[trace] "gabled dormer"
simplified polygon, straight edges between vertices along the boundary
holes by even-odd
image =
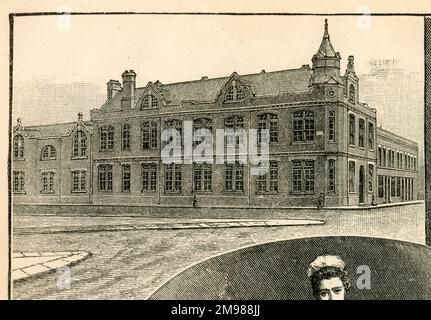
[[[226,82],[222,87],[219,93],[217,100],[224,104],[234,103],[243,101],[250,98],[252,95],[252,90],[250,84],[243,79],[234,71]]]
[[[160,82],[153,83],[149,82],[144,89],[138,98],[136,102],[135,109],[140,110],[155,109],[165,105],[167,103],[162,93],[161,86]]]

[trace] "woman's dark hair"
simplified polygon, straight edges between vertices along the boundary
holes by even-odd
[[[343,284],[344,288],[347,293],[350,288],[350,283],[347,271],[337,267],[327,266],[329,267],[324,267],[315,272],[310,278],[314,297],[317,298],[319,297],[319,291],[320,281],[336,277],[340,278]]]

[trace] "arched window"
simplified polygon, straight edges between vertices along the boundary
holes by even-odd
[[[81,130],[77,130],[79,131],[76,131],[73,137],[73,157],[84,157],[86,156],[87,146],[87,139],[86,134]]]
[[[23,159],[24,157],[24,138],[21,136],[23,135],[16,135],[14,138],[13,143],[14,141],[14,158],[17,159]]]
[[[56,158],[56,150],[54,146],[50,145],[43,147],[41,154],[41,160],[52,160]]]
[[[236,81],[234,80],[229,88],[226,93],[225,97],[225,101],[228,102],[236,101],[244,99],[245,96],[243,88],[241,86],[237,86]]]
[[[351,145],[355,145],[355,131],[356,127],[355,120],[355,116],[352,114],[350,114],[349,117],[349,144]]]
[[[277,114],[269,113],[264,113],[266,114],[262,114],[258,115],[258,142],[259,146],[262,142],[262,136],[263,130],[269,130],[269,143],[278,143],[278,118]]]
[[[130,126],[128,123],[124,123],[122,126],[122,149],[125,150],[130,150]]]
[[[350,84],[349,89],[349,100],[351,103],[355,103],[355,88],[353,84]]]
[[[152,108],[158,107],[159,103],[157,98],[156,96],[152,94],[149,94],[145,96],[142,102],[141,109],[149,108],[154,107]]]

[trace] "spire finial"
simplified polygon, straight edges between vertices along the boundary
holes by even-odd
[[[322,37],[327,38],[329,39],[328,23],[328,19],[325,19],[324,32],[324,36]]]

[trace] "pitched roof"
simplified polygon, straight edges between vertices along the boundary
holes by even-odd
[[[285,93],[289,93],[293,94],[308,91],[308,87],[311,76],[311,70],[307,64],[299,69],[295,69],[267,72],[263,71],[255,74],[238,75],[244,82],[250,85],[255,96],[264,96],[277,95]],[[212,102],[216,100],[222,88],[232,76],[216,78],[209,79],[204,77],[199,80],[189,81],[167,84],[153,84],[163,95],[170,105],[178,105],[185,101],[206,102]],[[120,106],[124,93],[121,91],[111,99],[106,102],[101,109],[116,108]],[[135,97],[140,97],[148,87],[136,88]]]
[[[71,122],[69,123],[65,123],[49,125],[29,126],[24,126],[26,133],[31,137],[39,137],[37,138],[46,137],[57,137],[68,134],[72,128],[76,125],[76,122]],[[82,122],[87,126],[92,126],[92,123],[89,121]]]

